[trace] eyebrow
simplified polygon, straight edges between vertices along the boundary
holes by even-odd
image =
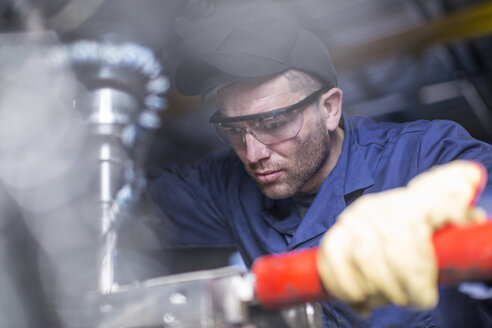
[[[326,88],[320,88],[299,102],[292,105],[281,108],[259,113],[247,115],[231,117],[227,117],[221,116],[219,111],[215,112],[209,119],[209,123],[230,123],[249,120],[260,118],[266,118],[289,112],[304,106],[310,103],[321,94],[326,91]]]

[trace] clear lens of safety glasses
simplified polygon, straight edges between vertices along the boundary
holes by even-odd
[[[221,117],[219,110],[210,118],[209,122],[214,124],[222,140],[234,146],[239,146],[244,145],[245,139],[245,134],[249,133],[261,142],[268,145],[280,142],[295,137],[299,132],[303,124],[303,114],[301,110],[316,100],[328,88],[321,88],[308,96],[299,102],[290,106],[260,113],[234,117]]]
[[[223,141],[237,147],[239,146],[243,146],[245,141],[245,134],[249,133],[254,136],[257,140],[267,145],[273,144],[295,137],[299,132],[303,124],[303,115],[302,111],[296,110],[293,111],[266,118],[250,120],[239,123],[220,123],[215,125],[220,136]]]

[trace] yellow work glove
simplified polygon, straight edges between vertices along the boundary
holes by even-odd
[[[473,206],[476,196],[483,188],[486,178],[486,171],[480,164],[470,161],[459,160],[441,166],[437,166],[411,180],[407,186],[378,193],[362,196],[340,214],[336,223],[325,235],[321,242],[318,260],[318,267],[323,284],[329,293],[336,298],[346,301],[360,314],[366,314],[375,307],[391,303],[423,310],[433,308],[438,303],[438,291],[437,287],[438,269],[432,242],[432,233],[447,223],[461,224],[485,220],[485,215]]]

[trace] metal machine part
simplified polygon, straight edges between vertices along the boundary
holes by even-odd
[[[235,267],[226,267],[220,269],[194,272],[164,277],[146,281],[137,286],[120,286],[111,294],[104,297],[98,305],[101,312],[102,317],[97,328],[142,327],[219,328],[240,327],[248,328],[281,327],[289,328],[300,327],[321,327],[321,310],[319,305],[309,303],[288,307],[280,311],[265,310],[256,302],[253,292],[255,278],[252,274],[244,272]]]
[[[160,126],[159,111],[165,110],[166,104],[164,95],[169,87],[169,82],[162,73],[162,66],[149,48],[128,42],[119,44],[89,40],[80,40],[68,45],[52,48],[48,55],[54,65],[71,65],[76,72],[79,80],[85,87],[86,91],[74,103],[74,108],[81,113],[87,125],[91,152],[87,156],[92,159],[93,188],[96,192],[96,197],[91,196],[100,216],[101,251],[98,289],[101,294],[110,293],[115,285],[114,273],[118,227],[127,219],[132,205],[138,201],[145,184],[142,171],[142,166],[152,131]]]
[[[160,126],[159,112],[165,108],[165,100],[163,96],[169,87],[168,79],[161,74],[163,68],[150,49],[131,43],[116,44],[103,42],[81,40],[76,42],[61,51],[60,56],[71,61],[82,82],[89,90],[80,109],[85,115],[90,128],[93,143],[97,152],[94,157],[99,163],[98,186],[98,197],[101,213],[101,234],[103,242],[101,254],[101,263],[98,288],[102,294],[110,293],[116,284],[114,276],[118,225],[125,220],[125,211],[131,203],[137,201],[145,184],[140,168],[148,143],[148,132]]]

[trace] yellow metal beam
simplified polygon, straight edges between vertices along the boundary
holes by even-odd
[[[446,44],[480,37],[488,35],[492,33],[492,1],[487,1],[480,4],[464,9],[441,18],[377,40],[345,48],[335,49],[331,50],[334,63],[338,70],[358,67],[366,65],[389,56],[405,53],[411,53],[418,54],[429,47],[438,44]]]

